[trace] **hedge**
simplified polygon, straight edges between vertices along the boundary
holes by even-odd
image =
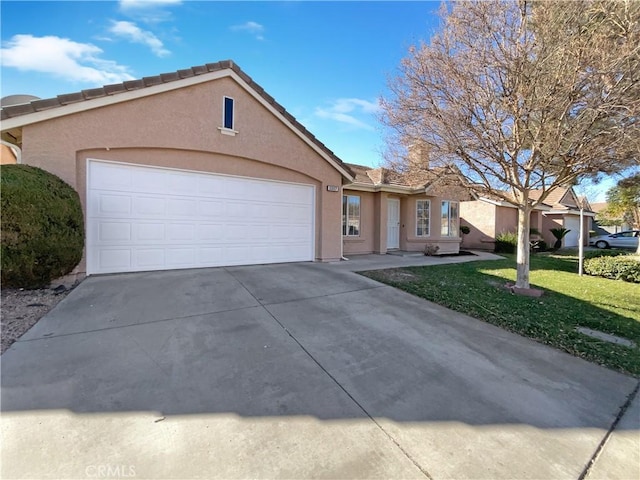
[[[621,255],[617,256],[601,256],[584,260],[584,272],[589,275],[602,277],[634,283],[640,283],[640,257],[629,255]]]
[[[513,232],[502,232],[496,236],[495,247],[495,253],[515,253],[517,249],[517,233]]]
[[[47,286],[51,281],[72,271],[81,259],[84,243],[84,221],[79,196],[73,188],[56,176],[38,168],[25,165],[4,165],[0,167],[1,237],[1,278],[3,287],[38,288]]]

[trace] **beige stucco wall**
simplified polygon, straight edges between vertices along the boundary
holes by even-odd
[[[496,206],[492,204],[478,200],[461,202],[460,207],[461,224],[470,227],[470,233],[464,236],[462,243],[463,247],[467,248],[485,250],[493,250],[495,246],[494,242],[496,233]]]
[[[517,232],[518,224],[518,209],[510,207],[496,206],[496,227],[495,231],[497,236],[501,233],[512,232]]]
[[[316,260],[327,261],[339,259],[341,251],[341,196],[339,192],[327,192],[327,185],[342,185],[341,174],[232,79],[224,78],[214,81],[70,115],[23,127],[23,163],[40,167],[57,175],[77,189],[84,204],[86,200],[86,158],[92,158],[142,164],[306,183],[316,185]],[[235,136],[221,134],[223,95],[235,98],[235,128],[239,133]],[[84,272],[84,258],[77,271]]]
[[[348,190],[345,186],[343,195],[360,196],[360,236],[343,236],[344,252],[345,256],[356,254],[366,254],[373,253],[377,228],[376,227],[376,221],[375,196],[380,194],[378,193]]]
[[[426,244],[433,245],[438,247],[438,254],[459,253],[461,239],[459,235],[452,237],[445,237],[441,235],[441,219],[440,215],[441,203],[449,198],[434,197],[423,195],[412,195],[401,199],[401,218],[400,249],[408,251],[424,251]],[[430,235],[427,237],[418,237],[416,234],[416,222],[417,200],[426,200],[430,200],[430,214],[429,227]]]
[[[494,205],[480,200],[461,202],[461,224],[469,226],[471,232],[464,236],[462,244],[465,248],[493,250],[495,246],[495,235],[506,232],[517,232],[518,222],[518,210],[514,208]],[[530,227],[538,229],[547,243],[549,243],[548,236],[544,231],[546,226],[542,212],[535,210],[530,213]]]
[[[387,239],[388,199],[400,199],[400,228],[399,249],[407,251],[424,251],[426,245],[431,244],[439,247],[438,254],[457,253],[460,247],[460,237],[444,237],[440,235],[441,227],[440,211],[442,198],[423,195],[404,195],[386,192],[364,192],[352,190],[345,186],[344,195],[358,195],[361,199],[361,229],[359,237],[343,237],[344,251],[345,256],[356,254],[379,253],[387,253]],[[416,203],[417,199],[427,199],[431,201],[430,220],[430,235],[426,237],[416,237]]]

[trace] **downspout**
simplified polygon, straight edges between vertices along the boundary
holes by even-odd
[[[344,238],[342,232],[342,220],[340,223],[340,236],[341,254],[340,259],[343,261],[348,261],[349,259],[345,257],[344,256]],[[343,191],[344,185],[341,185],[340,190],[340,196],[341,194],[340,203],[340,209],[342,209],[342,204],[344,194]],[[340,218],[342,218],[342,210],[340,212]]]
[[[4,140],[0,140],[1,143],[6,146],[12,150],[16,157],[16,161],[17,165],[22,163],[21,154],[21,148],[16,145]]]

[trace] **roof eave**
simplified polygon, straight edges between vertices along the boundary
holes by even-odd
[[[348,181],[354,181],[354,174],[344,167],[314,141],[309,138],[310,133],[300,124],[304,131],[295,125],[288,117],[292,117],[282,107],[282,112],[255,90],[232,66],[192,76],[128,91],[119,91],[115,94],[97,97],[42,110],[7,118],[2,120],[2,132],[53,119],[102,107],[108,106],[162,93],[227,77],[231,78],[239,84],[253,97],[288,127],[301,139],[336,169]]]

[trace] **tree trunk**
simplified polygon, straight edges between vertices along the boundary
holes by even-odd
[[[530,249],[529,241],[530,227],[530,219],[531,207],[519,207],[518,212],[518,232],[517,255],[517,275],[516,286],[520,288],[529,288]]]

